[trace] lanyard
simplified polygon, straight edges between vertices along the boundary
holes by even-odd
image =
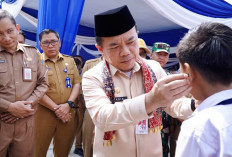
[[[215,106],[220,105],[228,105],[232,104],[232,98],[222,101],[215,105]]]

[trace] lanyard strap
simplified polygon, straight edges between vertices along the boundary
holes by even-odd
[[[214,106],[221,105],[227,105],[232,104],[232,98],[225,100],[220,102],[216,105]]]

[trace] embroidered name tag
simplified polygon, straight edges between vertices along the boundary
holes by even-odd
[[[125,96],[123,97],[115,97],[115,102],[120,102],[128,98]]]
[[[0,63],[5,63],[7,61],[3,60],[0,60]]]

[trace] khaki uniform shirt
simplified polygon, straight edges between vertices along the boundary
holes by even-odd
[[[38,101],[44,94],[48,88],[47,75],[47,71],[46,66],[42,64],[36,48],[35,47],[23,44],[18,44],[16,51],[12,54],[0,47],[0,112],[6,112],[11,102],[30,100],[33,101],[32,106],[38,103]],[[31,68],[32,81],[23,81],[23,67]]]
[[[92,59],[91,59],[87,61],[86,62],[82,70],[82,75],[81,73],[82,77],[84,73],[90,69],[95,66],[100,62],[102,61],[103,57],[98,57],[100,58]]]
[[[49,89],[46,94],[49,98],[53,100],[56,104],[61,104],[66,103],[70,96],[72,91],[73,86],[81,82],[81,77],[80,79],[79,73],[74,60],[72,57],[64,55],[60,53],[59,53],[57,61],[55,63],[52,61],[43,53],[41,56],[42,58],[42,60],[44,60],[48,68],[48,75],[49,85]],[[68,76],[71,80],[70,82],[71,84],[71,88],[66,88],[66,82],[65,80],[67,76]],[[68,72],[67,70],[67,75],[66,74],[64,71],[67,66]]]
[[[136,125],[142,120],[150,118],[146,112],[145,103],[145,96],[144,92],[142,72],[139,64],[136,63],[129,78],[124,72],[122,72],[111,65],[110,68],[116,91],[115,92],[115,98],[119,100],[120,98],[125,97],[128,99],[112,104],[104,91],[103,86],[102,69],[104,62],[99,62],[101,63],[84,73],[82,81],[82,87],[85,100],[86,106],[95,125],[94,150],[93,156],[98,157],[162,157],[162,148],[160,131],[143,135],[136,134]],[[173,104],[165,109],[166,112],[173,116],[178,116],[185,118],[192,113],[190,105],[190,100],[184,98],[181,100],[176,100]],[[158,80],[166,76],[166,74],[158,62],[152,61],[144,60],[152,69],[156,75],[157,79]],[[104,132],[115,130],[115,140],[112,141],[112,146],[103,145]]]

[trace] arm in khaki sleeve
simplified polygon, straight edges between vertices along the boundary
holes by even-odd
[[[40,104],[49,109],[52,111],[56,112],[56,111],[59,107],[56,103],[45,94],[40,100]],[[62,120],[63,123],[67,122],[66,121],[66,120],[70,120],[71,119],[71,115],[69,114],[68,114],[63,117],[59,117],[57,116],[58,118]]]
[[[37,85],[36,87],[29,98],[26,100],[31,101],[33,101],[32,106],[35,106],[41,98],[46,92],[48,89],[48,80],[47,69],[45,65],[46,64],[42,64],[41,61],[40,57],[36,54],[35,55],[35,59],[36,57],[38,67],[37,68]]]
[[[149,113],[155,109],[160,107],[164,107],[165,109],[164,110],[169,114],[174,117],[183,118],[181,119],[186,118],[190,115],[192,114],[191,105],[191,99],[185,98],[183,98],[183,96],[189,93],[191,89],[191,88],[188,81],[187,80],[187,75],[181,74],[175,74],[167,76],[164,70],[156,62],[151,62],[150,61],[151,65],[154,63],[153,67],[151,66],[157,77],[158,80],[151,91],[150,92],[146,94],[146,108],[148,112]]]
[[[135,125],[140,121],[144,119],[148,119],[149,117],[146,111],[145,106],[145,95],[141,95],[132,99],[128,99],[123,101],[124,102],[117,102],[114,104],[112,104],[104,91],[102,82],[99,79],[101,78],[96,78],[95,76],[91,75],[93,69],[92,69],[84,73],[84,75],[82,81],[82,87],[83,93],[85,100],[86,106],[95,125],[97,127],[103,131],[110,131],[128,127],[128,125]]]
[[[175,100],[172,104],[172,105],[164,109],[166,113],[167,112],[170,115],[175,118],[186,119],[187,119],[187,117],[191,115],[193,112],[191,108],[191,99],[189,98],[182,98]]]
[[[183,98],[178,99],[173,102],[172,105],[164,109],[166,113],[167,112],[170,115],[175,118],[178,118],[185,119],[193,113],[193,111],[191,109],[191,99],[183,97]],[[159,70],[161,71],[160,76],[162,78],[167,77],[167,76],[166,72],[162,69],[163,70]]]
[[[68,100],[71,101],[75,102],[75,101],[77,98],[80,92],[80,88],[81,78],[79,75],[79,73],[76,67],[76,66],[74,59],[72,64],[76,70],[74,70],[74,74],[73,87],[72,91]]]
[[[72,91],[70,95],[68,100],[71,101],[75,102],[80,92],[80,85],[81,79],[80,77],[74,61],[73,59],[73,63],[71,65],[75,66],[73,68],[77,70],[74,70],[74,77],[73,84],[72,87],[73,85]],[[58,116],[56,117],[62,118],[69,112],[71,108],[70,107],[68,103],[63,103],[65,104],[60,104],[58,108],[56,109],[55,114]]]
[[[2,112],[6,112],[7,111],[9,106],[9,105],[12,103],[4,99],[0,98],[0,111]]]
[[[89,64],[85,63],[83,68],[82,71],[81,76],[83,76],[83,75],[87,70],[88,72],[89,67],[88,69],[88,65]]]
[[[55,111],[55,108],[59,107],[58,106],[56,103],[45,94],[40,100],[40,104],[49,109],[53,111]]]
[[[73,85],[80,83],[81,83],[81,78],[79,74],[79,72],[76,66],[74,59],[73,58],[73,62],[72,65],[74,70],[75,68],[74,72],[74,76]]]

